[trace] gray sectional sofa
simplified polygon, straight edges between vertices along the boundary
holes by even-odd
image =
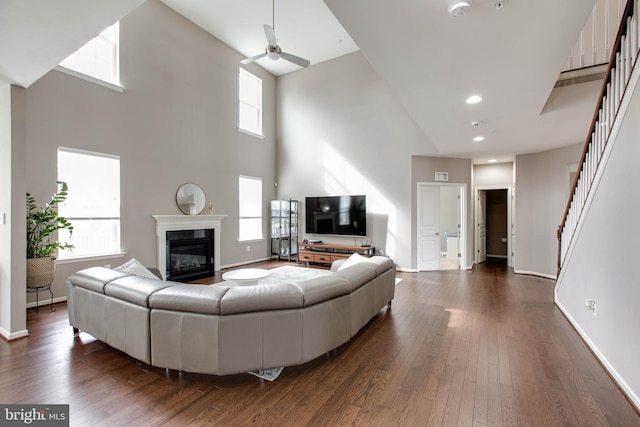
[[[271,285],[231,286],[226,282],[209,285],[184,284],[142,277],[102,267],[89,268],[73,274],[66,280],[69,321],[74,330],[81,330],[143,362],[157,367],[196,373],[224,375],[305,363],[347,342],[386,305],[391,305],[395,288],[395,266],[390,258],[375,256],[353,264],[336,262],[328,274],[320,277]]]

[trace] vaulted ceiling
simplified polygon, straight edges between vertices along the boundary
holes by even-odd
[[[490,157],[507,160],[520,153],[534,152],[584,142],[600,88],[600,81],[553,88],[595,0],[506,0],[501,10],[496,10],[493,0],[474,0],[467,17],[451,18],[447,11],[450,0],[398,0],[392,1],[348,0],[276,0],[275,5],[269,0],[160,0],[245,56],[253,56],[263,51],[266,45],[263,24],[274,25],[278,42],[284,51],[309,59],[313,65],[354,51],[360,51],[442,156],[471,157],[480,163]],[[112,0],[108,2],[88,2],[77,0],[35,1],[5,0],[0,4],[0,79],[27,87],[104,27],[123,17],[140,4],[143,0]],[[282,60],[263,58],[257,63],[275,75],[301,71],[299,67]],[[471,94],[480,94],[484,101],[468,106],[464,101]],[[479,143],[472,140],[478,134],[486,139]],[[470,124],[475,121],[481,123],[477,128]]]

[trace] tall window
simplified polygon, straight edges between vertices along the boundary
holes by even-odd
[[[105,30],[96,37],[65,59],[60,65],[65,68],[90,77],[119,86],[119,22],[116,23]]]
[[[262,180],[258,178],[239,176],[239,241],[258,240],[263,238],[262,231]]]
[[[240,68],[239,79],[239,128],[244,131],[263,137],[262,130],[262,80],[254,75]]]
[[[69,241],[76,247],[70,251],[61,251],[59,255],[60,259],[120,253],[120,160],[118,156],[59,147],[58,152],[58,180],[66,182],[68,186],[68,196],[65,202],[59,206],[59,214],[69,220],[74,228],[71,238],[66,231],[58,237],[61,242]]]

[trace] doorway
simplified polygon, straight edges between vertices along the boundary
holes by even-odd
[[[512,199],[510,187],[501,187],[497,188],[476,188],[475,228],[476,242],[475,261],[478,265],[488,259],[499,260],[505,260],[508,267],[513,265],[512,243],[514,238],[511,217]]]
[[[417,206],[417,271],[431,271],[449,269],[465,269],[465,241],[464,237],[465,223],[464,218],[465,206],[466,184],[418,183]]]

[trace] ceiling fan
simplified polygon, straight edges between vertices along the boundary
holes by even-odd
[[[273,25],[271,26],[265,24],[263,25],[265,34],[268,44],[265,49],[265,52],[245,59],[240,62],[243,64],[249,64],[266,56],[267,57],[275,61],[281,58],[293,63],[302,67],[307,67],[311,64],[309,60],[282,51],[279,45],[278,46],[275,34],[275,0],[272,2],[273,10]]]

